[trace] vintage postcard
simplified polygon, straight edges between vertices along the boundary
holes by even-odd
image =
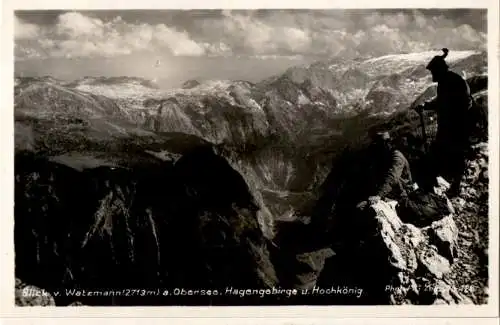
[[[19,6],[11,0],[3,14],[3,44],[10,44],[1,60],[12,74],[3,78],[5,137],[13,137],[4,160],[11,159],[6,186],[13,187],[4,200],[9,214],[4,217],[2,256],[11,269],[4,269],[2,307],[9,316],[103,316],[103,307],[116,316],[161,317],[304,317],[308,312],[319,317],[360,316],[495,316],[498,302],[498,32],[498,3],[479,0],[455,7],[434,8],[428,4],[410,7],[395,3],[366,6],[338,5],[259,7],[195,6],[137,8],[137,4],[110,8]]]

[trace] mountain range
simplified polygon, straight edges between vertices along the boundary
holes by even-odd
[[[227,148],[229,152],[239,151],[239,165],[254,177],[266,193],[289,191],[300,193],[309,190],[322,179],[334,152],[367,135],[367,129],[377,121],[396,113],[406,111],[411,105],[431,98],[436,93],[425,65],[433,56],[432,52],[392,55],[365,60],[345,61],[334,60],[290,68],[285,73],[254,84],[243,81],[216,80],[199,82],[191,79],[178,89],[163,90],[156,87],[154,83],[140,78],[128,77],[109,78],[99,77],[86,77],[66,84],[51,77],[33,78],[17,78],[15,90],[16,148],[31,148],[36,151],[63,152],[97,146],[116,146],[116,142],[151,146],[147,149],[161,153],[161,138],[168,133],[181,133],[196,136],[211,143]],[[485,75],[486,54],[472,51],[452,52],[448,60],[452,69],[465,76]]]
[[[273,241],[278,223],[294,221],[310,222],[324,193],[324,186],[333,178],[339,186],[349,165],[340,159],[368,144],[373,129],[390,128],[399,138],[418,134],[420,119],[409,108],[435,96],[435,89],[425,65],[436,53],[424,52],[355,60],[331,60],[291,68],[281,74],[256,83],[231,80],[188,80],[175,89],[161,89],[152,81],[134,77],[86,77],[68,83],[52,77],[24,77],[15,79],[16,216],[16,235],[27,239],[16,247],[16,274],[36,285],[56,289],[58,285],[85,286],[112,283],[119,288],[130,278],[137,278],[137,286],[152,287],[160,283],[189,287],[206,286],[211,283],[253,287],[278,284],[266,242]],[[478,102],[487,105],[486,52],[451,51],[447,61],[452,69],[467,78]],[[30,214],[37,210],[45,221],[30,220]],[[431,114],[425,118],[431,128],[436,124]],[[103,255],[97,264],[91,261],[100,251]],[[124,267],[129,269],[122,277],[114,278]],[[40,276],[29,275],[32,269],[39,270]],[[243,273],[240,281],[231,272]],[[149,265],[144,274],[140,265]],[[197,280],[193,270],[201,270]],[[215,249],[226,242],[226,249]],[[44,249],[37,248],[44,239]],[[212,249],[204,251],[207,242]],[[141,257],[144,249],[151,252]]]

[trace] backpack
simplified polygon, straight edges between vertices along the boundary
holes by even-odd
[[[488,136],[488,105],[483,103],[479,103],[475,97],[471,95],[471,106],[467,112],[467,119],[468,123],[469,135],[476,138],[480,141],[486,140]]]
[[[437,221],[450,214],[454,212],[453,211],[446,196],[442,196],[431,192],[426,192],[422,190],[418,190],[411,193],[406,197],[399,200],[399,203],[396,207],[398,215],[403,222],[412,224],[418,227],[424,227],[429,226],[432,222]]]

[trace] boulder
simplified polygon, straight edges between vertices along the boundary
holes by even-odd
[[[377,268],[389,270],[389,275],[386,283],[382,283],[377,288],[384,287],[387,294],[387,300],[392,304],[451,304],[462,303],[468,299],[461,296],[446,282],[445,277],[450,271],[455,257],[458,237],[458,230],[452,215],[445,216],[440,220],[433,222],[430,226],[422,228],[401,221],[396,211],[396,201],[387,202],[380,200],[369,207],[374,214],[377,226],[377,231],[371,245],[365,245],[366,254],[376,255],[380,261],[387,261],[378,265],[365,265],[378,275]]]
[[[324,248],[312,252],[308,252],[302,253],[296,255],[296,270],[300,271],[297,272],[293,287],[297,289],[312,289],[316,286],[318,278],[320,273],[323,269],[325,264],[326,259],[331,258],[334,254],[333,250],[329,248]]]
[[[55,301],[52,295],[47,291],[36,286],[30,285],[23,282],[20,279],[16,278],[15,287],[15,302],[16,306],[56,306]]]
[[[79,301],[76,301],[72,303],[67,306],[74,307],[85,306],[87,305],[85,305]]]
[[[320,235],[317,228],[310,224],[303,224],[296,222],[290,222],[281,225],[275,237],[276,245],[272,251],[272,260],[276,270],[279,281],[280,287],[292,288],[300,290],[312,289],[317,286],[319,277],[328,259],[334,256],[335,252],[327,245],[317,238],[321,236]]]
[[[437,221],[433,222],[430,227],[427,228],[427,233],[432,243],[437,247],[440,254],[448,259],[452,263],[454,259],[457,255],[458,233],[458,229],[456,224],[451,215]]]

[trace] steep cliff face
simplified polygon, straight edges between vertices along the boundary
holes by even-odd
[[[15,234],[16,276],[29,283],[53,292],[59,289],[85,289],[89,290],[138,288],[147,289],[159,288],[214,289],[224,292],[226,287],[243,288],[263,288],[275,285],[277,280],[267,252],[266,241],[259,226],[256,214],[257,208],[245,182],[223,159],[214,155],[209,147],[192,149],[174,163],[153,159],[126,167],[115,164],[101,164],[97,167],[82,168],[82,160],[69,156],[50,158],[39,158],[29,154],[17,154],[16,159]],[[246,300],[230,295],[183,297],[178,296],[118,297],[113,300],[114,304],[227,304],[252,303],[251,298]],[[92,304],[108,304],[113,301],[105,297],[81,298],[82,302]],[[73,298],[62,295],[54,297],[59,304],[67,304]],[[92,153],[87,153],[86,158],[96,159]]]

